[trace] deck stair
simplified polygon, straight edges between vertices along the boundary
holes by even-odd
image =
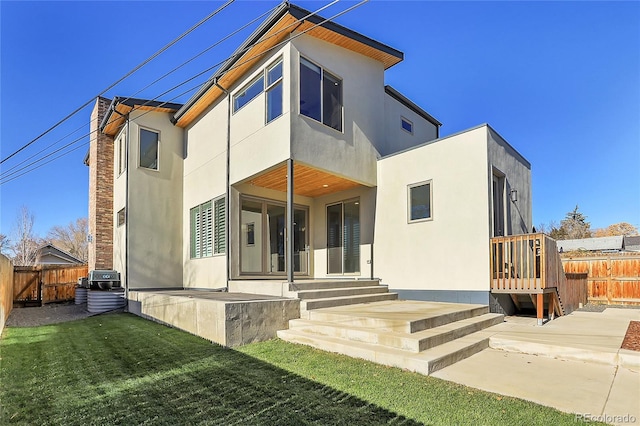
[[[504,315],[489,313],[487,305],[477,305],[400,300],[394,300],[308,310],[303,318],[289,321],[289,330],[278,330],[278,337],[290,342],[303,344],[329,351],[422,373],[427,375],[472,355],[488,347],[491,332],[484,330],[503,321]]]

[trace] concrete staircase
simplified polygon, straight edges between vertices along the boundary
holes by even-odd
[[[320,309],[307,309],[305,318],[290,320],[288,329],[276,332],[281,339],[382,364],[406,369],[427,375],[472,355],[488,347],[491,333],[483,330],[493,325],[503,322],[504,315],[488,313],[488,306],[461,304],[391,300],[355,305],[342,306]]]
[[[299,281],[287,284],[288,290],[286,296],[300,299],[300,304],[301,318],[308,318],[309,311],[317,309],[381,301],[396,300],[399,295],[388,292],[388,286],[380,284],[379,280],[338,280],[334,281],[326,280],[310,280],[308,281]]]

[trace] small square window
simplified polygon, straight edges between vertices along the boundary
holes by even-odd
[[[432,219],[432,198],[431,181],[410,185],[408,188],[408,192],[409,204],[408,208],[409,222]]]
[[[123,208],[117,212],[117,220],[118,226],[121,226],[125,224],[126,218],[126,213],[125,208]]]
[[[413,123],[407,119],[403,117],[401,117],[401,125],[402,129],[409,133],[413,134]]]

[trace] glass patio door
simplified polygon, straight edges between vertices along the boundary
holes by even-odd
[[[356,273],[360,272],[360,231],[359,208],[359,200],[355,199],[327,206],[327,261],[329,274],[343,274]]]
[[[241,258],[240,262],[242,274],[266,275],[285,275],[287,266],[286,253],[286,205],[278,202],[241,198]],[[294,258],[294,272],[304,274],[308,273],[307,228],[307,208],[294,208],[294,234],[293,238]]]

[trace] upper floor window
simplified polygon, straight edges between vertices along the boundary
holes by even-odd
[[[283,114],[283,90],[282,86],[283,74],[283,63],[281,58],[273,64],[267,67],[255,78],[246,86],[233,97],[233,112],[236,112],[249,103],[263,92],[266,92],[266,122],[268,123]]]
[[[260,76],[251,81],[243,90],[234,96],[234,113],[240,109],[245,105],[258,96],[264,89],[264,76],[260,74]]]
[[[339,131],[342,131],[343,123],[342,80],[304,58],[300,57],[300,113],[316,120]]]
[[[159,142],[159,133],[148,129],[140,128],[139,149],[139,165],[142,167],[154,170],[158,170],[158,158],[159,154],[158,150]]]
[[[401,117],[401,125],[402,129],[409,133],[413,134],[413,123],[409,120],[403,117]]]
[[[267,80],[266,85],[266,91],[267,95],[266,104],[266,121],[267,123],[282,115],[283,109],[283,89],[282,85],[283,75],[283,66],[282,59],[275,64],[267,68],[266,73]]]
[[[126,130],[123,130],[120,134],[117,142],[118,150],[118,175],[121,175],[126,169],[127,156],[126,153],[127,147],[126,134]]]

